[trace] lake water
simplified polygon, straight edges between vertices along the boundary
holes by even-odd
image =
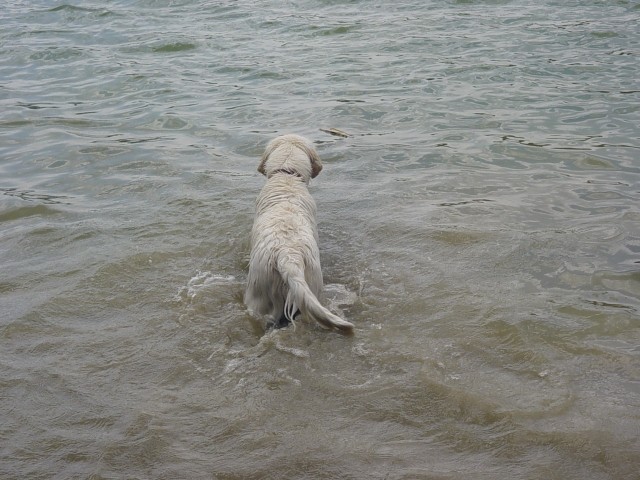
[[[23,0],[4,3],[0,16],[0,475],[8,479],[581,479],[637,479],[640,466],[640,4],[635,0],[453,1],[355,1]],[[265,180],[256,170],[261,152],[270,138],[291,131],[313,140],[326,167],[310,186],[317,203],[321,254],[329,306],[356,325],[355,336],[342,336],[307,322],[266,334],[242,305],[254,201]],[[347,139],[322,132],[330,127],[346,131]]]

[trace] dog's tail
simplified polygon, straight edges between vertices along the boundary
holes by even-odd
[[[354,326],[353,324],[332,313],[321,304],[309,287],[305,279],[304,272],[302,268],[294,263],[289,262],[279,262],[278,268],[285,282],[289,288],[285,304],[285,309],[284,313],[286,318],[291,322],[297,310],[326,327],[337,329],[344,333],[352,333]]]

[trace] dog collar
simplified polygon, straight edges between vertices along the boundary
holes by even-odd
[[[285,174],[302,178],[302,174],[301,176],[298,172],[288,169],[284,168],[282,169],[278,169],[272,172],[269,178],[278,173],[283,173]]]

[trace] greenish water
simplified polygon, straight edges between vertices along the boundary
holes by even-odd
[[[637,479],[640,467],[640,5],[634,1],[407,1],[310,1],[274,2],[167,0],[50,2],[12,1],[0,11],[0,364],[0,478],[275,479],[285,478],[408,479]],[[286,131],[302,134],[314,141],[326,167],[310,188],[318,204],[321,253],[330,306],[356,325],[354,337],[344,337],[307,323],[265,335],[242,305],[254,200],[265,179],[255,171],[266,141]],[[342,139],[319,130],[336,127],[351,135]]]

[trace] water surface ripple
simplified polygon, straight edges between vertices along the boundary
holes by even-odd
[[[1,478],[432,479],[636,479],[640,466],[640,9],[635,1],[363,1],[304,0],[285,2],[169,0],[9,1],[0,14],[0,412]],[[290,131],[313,139],[326,167],[310,187],[319,207],[320,244],[329,304],[358,326],[354,337],[344,337],[305,323],[266,335],[242,305],[254,200],[263,182],[255,167],[268,139]],[[330,127],[348,132],[347,139],[320,131]]]

